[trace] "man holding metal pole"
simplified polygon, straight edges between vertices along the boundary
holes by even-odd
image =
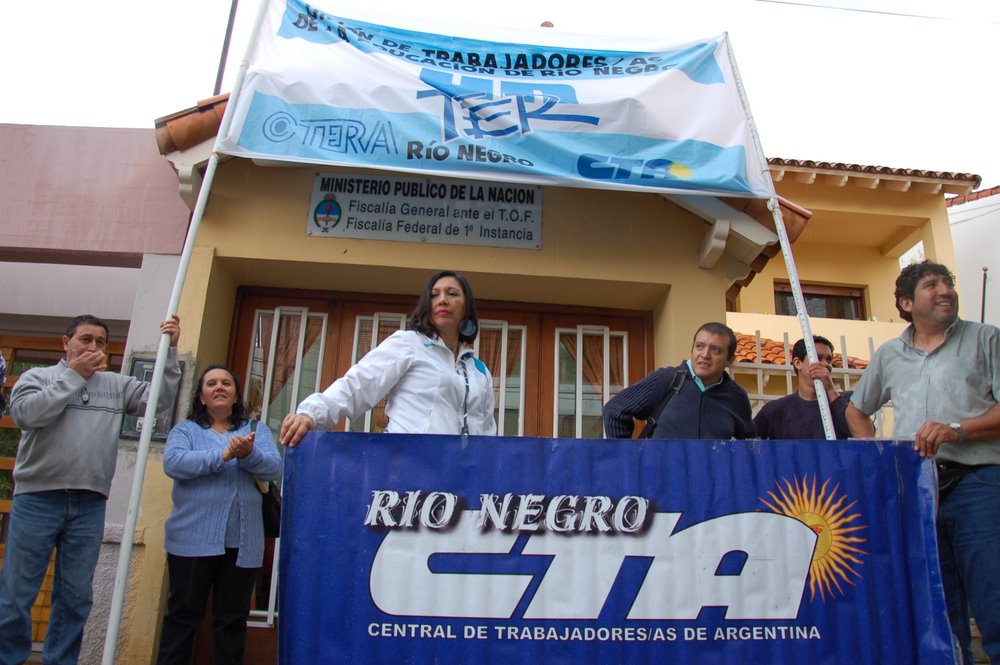
[[[42,655],[45,664],[62,665],[77,663],[83,632],[92,604],[92,583],[104,531],[105,508],[117,459],[119,427],[124,414],[141,415],[145,409],[151,385],[131,376],[106,372],[107,324],[92,315],[75,317],[62,338],[66,357],[54,366],[27,370],[13,387],[9,410],[21,433],[14,471],[15,488],[8,539],[0,572],[0,665],[20,665],[29,657],[31,646],[31,608],[40,589],[53,549],[56,553],[51,611]],[[174,316],[160,324],[160,334],[169,335],[171,347],[164,376],[166,388],[159,396],[157,413],[169,407],[181,379],[176,350],[180,331],[179,318]]]
[[[797,391],[787,396],[765,404],[754,419],[757,437],[765,439],[825,439],[824,425],[821,417],[815,381],[820,380],[830,407],[837,439],[847,439],[850,433],[844,414],[850,399],[851,391],[840,393],[832,380],[833,358],[833,345],[827,338],[817,335],[813,335],[818,362],[810,362],[806,352],[805,339],[798,339],[791,351],[791,363],[798,377]]]

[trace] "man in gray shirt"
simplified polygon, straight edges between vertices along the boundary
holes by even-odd
[[[83,631],[92,603],[92,581],[103,536],[105,507],[116,462],[119,430],[123,414],[140,415],[144,413],[150,385],[135,378],[105,371],[108,326],[98,318],[85,314],[72,320],[62,339],[66,357],[54,366],[30,369],[20,376],[11,393],[10,412],[21,433],[14,471],[15,489],[6,547],[0,575],[0,665],[20,665],[29,657],[31,645],[31,608],[38,593],[53,549],[57,551],[51,609],[42,656],[45,663],[63,665],[77,663]],[[178,317],[162,322],[159,332],[171,335],[171,347],[157,413],[169,407],[181,376],[175,349],[180,332]]]
[[[993,326],[964,321],[958,317],[958,299],[951,272],[943,265],[927,261],[904,268],[896,281],[896,305],[903,319],[912,323],[900,337],[879,347],[854,394],[847,415],[853,436],[871,438],[874,434],[869,416],[891,399],[894,407],[894,438],[913,439],[916,452],[924,457],[935,457],[939,471],[939,505],[937,524],[941,569],[952,632],[965,663],[972,664],[969,605],[981,632],[983,648],[995,665],[1000,663],[1000,403],[1000,330]]]

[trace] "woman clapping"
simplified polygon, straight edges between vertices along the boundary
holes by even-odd
[[[169,599],[161,636],[157,665],[190,663],[194,637],[203,618],[210,590],[213,598],[213,632],[216,663],[243,664],[246,625],[253,587],[262,562],[264,543],[260,494],[254,476],[267,481],[280,477],[281,461],[269,430],[264,423],[248,422],[239,384],[231,370],[221,365],[211,365],[202,373],[192,400],[189,418],[170,431],[164,453],[164,471],[174,480],[172,512],[165,525],[165,547],[168,553]]]

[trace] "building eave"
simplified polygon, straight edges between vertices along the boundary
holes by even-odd
[[[870,190],[879,188],[901,192],[913,191],[934,195],[945,194],[966,195],[981,185],[981,177],[975,174],[860,165],[855,164],[776,158],[768,158],[768,164],[772,179],[776,183],[787,181],[808,185],[819,184],[835,187],[853,187]]]

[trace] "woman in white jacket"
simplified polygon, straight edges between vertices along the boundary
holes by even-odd
[[[464,276],[454,271],[441,271],[430,277],[408,322],[407,330],[396,332],[368,353],[342,377],[321,393],[310,394],[282,423],[279,436],[281,443],[294,447],[308,431],[314,428],[329,429],[345,417],[358,418],[388,394],[386,413],[390,420],[385,431],[392,433],[417,433],[495,435],[493,380],[485,364],[473,355],[472,345],[479,331],[475,301],[470,285]]]

